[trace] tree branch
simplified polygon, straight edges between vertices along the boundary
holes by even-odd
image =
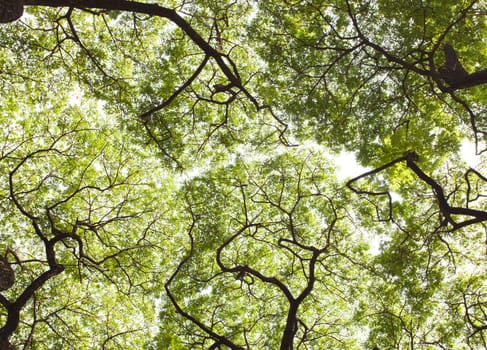
[[[88,8],[112,11],[123,11],[139,13],[168,19],[175,24],[188,35],[191,40],[209,56],[214,58],[221,70],[233,85],[237,87],[242,88],[241,80],[237,76],[232,70],[224,61],[222,55],[205,40],[200,34],[196,32],[190,24],[174,10],[156,4],[152,4],[123,0],[31,0],[25,0],[24,5],[29,6],[69,7],[73,8],[84,9]]]

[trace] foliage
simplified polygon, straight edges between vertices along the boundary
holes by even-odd
[[[28,349],[189,349],[371,349],[376,348],[477,349],[486,347],[487,323],[485,172],[487,84],[486,1],[313,1],[202,1],[50,0],[24,0],[24,14],[18,21],[0,26],[1,137],[0,142],[0,254],[14,270],[15,284],[0,293],[0,346]],[[365,170],[355,167],[345,180],[336,170],[342,151],[352,152]],[[463,157],[477,155],[477,167],[469,168]],[[461,151],[466,144],[476,149],[469,154]]]

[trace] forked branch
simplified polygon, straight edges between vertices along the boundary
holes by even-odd
[[[409,169],[413,171],[418,178],[430,186],[437,201],[442,218],[441,225],[443,226],[452,225],[452,231],[474,224],[487,221],[487,212],[485,211],[464,207],[453,206],[449,204],[448,199],[442,186],[419,167],[417,163],[419,159],[418,155],[414,152],[407,152],[405,155],[377,168],[356,177],[347,182],[346,186],[357,194],[376,195],[389,195],[388,191],[377,192],[367,191],[354,187],[354,183],[361,179],[380,172],[395,165],[400,162],[404,161]],[[462,221],[458,221],[454,216],[469,217]],[[484,180],[484,177],[479,178]]]

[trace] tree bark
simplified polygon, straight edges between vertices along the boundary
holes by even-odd
[[[7,23],[12,22],[16,20],[22,16],[23,12],[23,0],[0,0],[0,23]]]

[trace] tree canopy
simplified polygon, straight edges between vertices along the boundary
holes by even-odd
[[[332,1],[168,0],[1,0],[0,5],[0,178],[0,349],[487,349],[487,166],[487,4],[485,0]],[[359,164],[343,164],[340,154],[352,154]]]

